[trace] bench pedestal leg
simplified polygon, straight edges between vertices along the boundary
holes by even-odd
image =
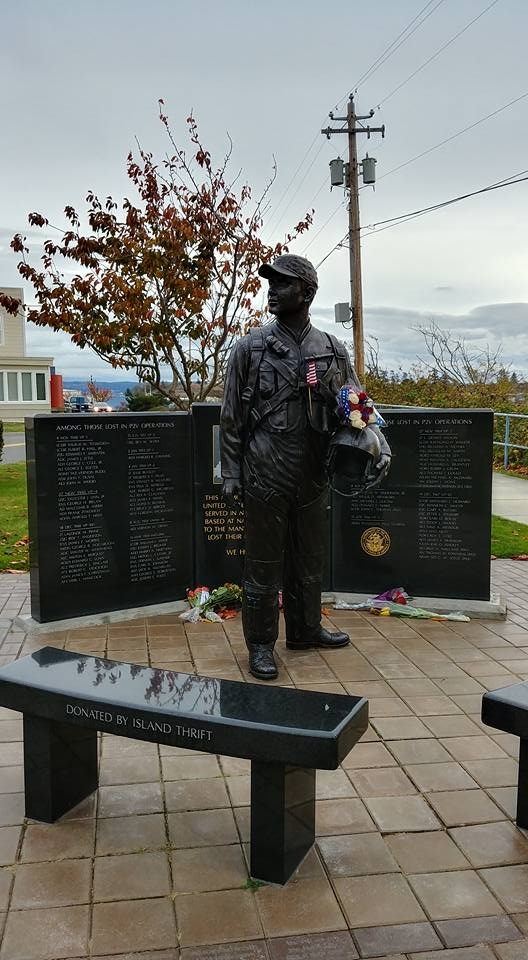
[[[315,770],[274,763],[251,761],[251,828],[250,873],[253,878],[284,885],[313,845],[315,838]]]
[[[516,820],[517,825],[524,828],[528,828],[528,740],[521,738],[520,743],[518,785]]]
[[[31,716],[23,715],[24,743],[25,811],[27,817],[50,823],[55,821],[96,790],[98,786],[97,759],[97,735],[96,731]]]

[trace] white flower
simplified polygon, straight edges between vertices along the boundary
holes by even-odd
[[[350,421],[351,425],[355,428],[360,429],[364,428],[365,424],[361,417],[360,411],[355,410],[351,412],[350,417]]]

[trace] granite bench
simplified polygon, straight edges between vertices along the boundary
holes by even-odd
[[[251,811],[250,874],[257,879],[284,885],[312,846],[315,838],[315,769],[336,769],[365,731],[368,723],[368,702],[362,698],[196,676],[45,647],[0,669],[0,705],[23,713],[26,817],[53,823],[98,788],[97,732],[251,760]]]
[[[482,702],[482,719],[487,725],[520,737],[519,767],[516,818],[517,825],[524,828],[528,827],[528,683],[518,683],[483,694]]]

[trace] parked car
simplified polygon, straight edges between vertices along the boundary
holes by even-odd
[[[82,395],[77,395],[71,397],[65,401],[65,412],[93,412],[93,406],[90,400]]]
[[[105,402],[96,402],[93,407],[93,413],[111,413],[113,410],[112,406],[111,406]]]

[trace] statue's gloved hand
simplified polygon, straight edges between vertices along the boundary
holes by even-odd
[[[226,478],[223,483],[222,494],[223,499],[231,506],[235,506],[240,507],[242,498],[242,481],[238,478]]]
[[[391,465],[391,456],[386,453],[382,453],[378,461],[375,465],[375,470],[376,474],[372,480],[367,484],[366,489],[371,489],[378,486],[387,476]]]

